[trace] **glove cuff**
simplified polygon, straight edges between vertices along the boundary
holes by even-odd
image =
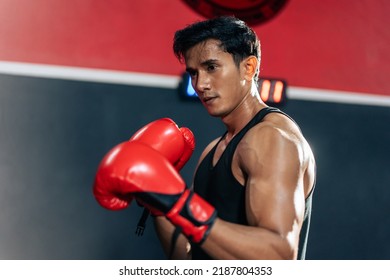
[[[212,206],[201,197],[187,188],[177,202],[173,207],[165,216],[175,225],[181,228],[184,234],[194,243],[202,244],[207,237],[214,223],[217,216],[217,212],[213,206]]]

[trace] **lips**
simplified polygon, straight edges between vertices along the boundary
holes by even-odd
[[[205,104],[206,103],[214,99],[216,97],[203,97],[202,100]]]

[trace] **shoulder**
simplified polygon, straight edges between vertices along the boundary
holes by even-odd
[[[299,128],[296,123],[286,116],[282,114],[278,113],[271,113],[265,117],[263,121],[257,124],[249,130],[243,138],[242,143],[249,144],[255,144],[257,143],[263,146],[268,144],[273,145],[280,143],[280,141],[287,142],[296,141],[299,143],[303,138],[302,134]],[[254,145],[255,147],[260,145]]]
[[[291,164],[290,160],[295,162],[299,165],[304,165],[305,159],[307,156],[305,151],[307,147],[306,141],[303,136],[297,124],[288,117],[279,113],[271,113],[265,117],[263,121],[259,123],[250,129],[243,138],[237,149],[237,154],[241,165],[246,169],[251,168],[252,165],[264,164],[265,163],[269,164],[274,163],[280,166],[283,162]]]

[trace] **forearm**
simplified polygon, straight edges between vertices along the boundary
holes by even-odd
[[[184,235],[180,234],[175,241],[174,247],[172,250],[172,237],[174,233],[175,228],[169,220],[162,216],[154,217],[154,224],[156,231],[158,237],[163,248],[164,253],[168,258],[175,259],[189,259],[190,257],[188,246],[189,246],[188,241]]]
[[[208,237],[202,245],[202,249],[206,251],[209,255],[215,259],[240,259],[244,260],[255,259],[292,259],[296,258],[296,254],[287,240],[278,234],[263,228],[257,227],[234,224],[218,219],[217,219]]]

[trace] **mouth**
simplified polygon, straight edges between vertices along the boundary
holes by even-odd
[[[211,102],[217,98],[215,97],[203,97],[202,100],[203,103],[207,104]]]

